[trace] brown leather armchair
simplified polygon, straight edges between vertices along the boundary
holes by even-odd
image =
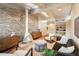
[[[20,36],[15,36],[9,37],[9,36],[4,38],[0,38],[0,53],[5,52],[9,52],[13,49],[17,47],[19,42],[20,42]]]

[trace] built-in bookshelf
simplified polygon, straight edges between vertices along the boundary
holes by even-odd
[[[66,29],[66,24],[60,23],[58,24],[56,24],[56,34],[59,35],[65,35]]]

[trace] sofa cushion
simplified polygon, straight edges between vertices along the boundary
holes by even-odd
[[[59,42],[61,44],[67,44],[68,40],[69,40],[66,36],[62,36],[62,37]]]
[[[66,47],[68,45],[64,44],[61,44],[56,42],[53,48],[54,50],[58,51],[62,46]]]

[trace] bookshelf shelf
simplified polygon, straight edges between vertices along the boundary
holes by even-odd
[[[66,24],[56,24],[56,34],[59,35],[65,35],[66,29]]]

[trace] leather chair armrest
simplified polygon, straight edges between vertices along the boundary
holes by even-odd
[[[53,48],[54,50],[58,51],[62,46],[66,47],[68,45],[64,44],[61,44],[56,42]]]

